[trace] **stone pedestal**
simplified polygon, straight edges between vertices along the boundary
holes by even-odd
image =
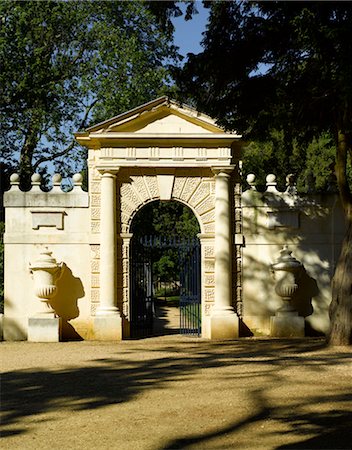
[[[289,337],[287,338],[304,337],[305,335],[305,322],[303,317],[298,316],[298,312],[277,312],[276,315],[271,317],[270,324],[270,335],[273,337]]]
[[[94,331],[95,339],[101,341],[118,341],[122,340],[122,318],[117,314],[113,314],[115,315],[96,316],[94,320]]]
[[[33,342],[59,342],[61,337],[61,318],[55,317],[41,317],[33,317],[28,319],[28,341]]]
[[[211,326],[210,339],[219,340],[230,340],[238,338],[239,334],[239,320],[237,315],[233,311],[227,314],[224,312],[223,314],[213,315],[210,320]]]

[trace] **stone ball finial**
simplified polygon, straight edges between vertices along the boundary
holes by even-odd
[[[252,184],[255,182],[256,176],[253,174],[251,173],[247,175],[246,179],[247,183],[251,185]]]
[[[268,193],[272,193],[276,194],[278,192],[276,186],[277,186],[276,179],[276,175],[272,174],[268,174],[266,177],[266,188],[267,186],[266,192]]]
[[[266,180],[267,184],[271,184],[276,183],[276,175],[272,174],[268,174],[266,177]]]
[[[247,175],[246,180],[249,186],[250,186],[250,190],[255,191],[256,189],[255,182],[256,176],[253,174],[251,173]]]
[[[52,180],[53,184],[56,185],[60,185],[62,180],[62,176],[61,175],[56,173],[56,174],[53,175]]]
[[[40,184],[41,180],[41,175],[37,173],[35,173],[31,176],[31,180],[33,184]]]
[[[74,174],[72,178],[75,185],[81,185],[83,181],[83,176],[79,173],[75,173],[77,174]]]
[[[10,183],[13,184],[18,184],[20,181],[20,177],[18,173],[13,173],[10,177]]]

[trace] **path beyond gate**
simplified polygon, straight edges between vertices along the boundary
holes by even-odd
[[[131,337],[144,337],[153,335],[156,310],[153,283],[153,265],[160,257],[165,250],[173,250],[179,269],[179,307],[180,315],[179,330],[180,334],[195,336],[201,336],[201,298],[200,243],[198,238],[184,238],[177,236],[144,236],[132,240],[131,289]]]

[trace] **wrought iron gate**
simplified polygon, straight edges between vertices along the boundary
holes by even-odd
[[[172,237],[156,236],[144,236],[140,238],[132,240],[131,288],[131,337],[145,337],[153,334],[154,301],[153,296],[153,262],[158,260],[164,249],[176,249],[180,271],[180,334],[201,336],[201,294],[200,271],[200,241],[196,238],[185,239],[177,236]]]
[[[200,244],[198,239],[188,239],[180,248],[179,254],[180,258],[180,334],[201,336],[201,312],[200,289]]]

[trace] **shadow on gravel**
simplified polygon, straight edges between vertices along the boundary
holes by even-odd
[[[261,423],[266,420],[280,421],[288,423],[291,435],[297,436],[297,442],[288,445],[272,446],[276,450],[286,449],[323,450],[336,450],[340,449],[351,450],[352,434],[351,426],[352,413],[348,408],[347,402],[352,400],[351,394],[346,394],[334,396],[308,397],[304,403],[300,402],[295,405],[295,411],[292,415],[292,408],[271,408],[265,398],[265,393],[261,390],[256,390],[251,393],[257,404],[257,411],[243,420],[229,425],[216,431],[170,441],[167,445],[159,450],[168,450],[194,448],[212,448],[212,442],[216,442],[216,439],[233,434],[249,426],[257,423],[259,428]],[[303,412],[313,404],[328,404],[341,402],[340,409],[330,411],[326,413],[309,413]],[[253,444],[253,448],[261,448],[259,434]],[[316,435],[310,438],[304,438],[307,433]],[[278,439],[273,432],[273,442]]]
[[[155,343],[157,341],[130,342],[126,345],[116,345],[116,357],[92,360],[91,366],[79,368],[75,367],[62,370],[27,370],[4,373],[2,377],[2,407],[3,417],[2,424],[20,426],[21,418],[59,409],[69,412],[91,409],[97,409],[108,405],[127,402],[145,390],[172,387],[173,382],[183,380],[200,370],[211,368],[222,368],[246,365],[247,370],[244,375],[239,368],[230,375],[231,382],[241,382],[241,378],[253,377],[253,389],[249,394],[254,396],[257,407],[253,414],[244,420],[209,433],[173,440],[162,447],[167,449],[186,448],[190,445],[210,445],[212,440],[218,436],[234,433],[241,428],[268,418],[288,424],[298,439],[295,445],[277,448],[339,449],[348,447],[352,441],[351,430],[352,415],[347,402],[352,400],[351,393],[346,387],[334,390],[334,395],[307,396],[304,402],[299,399],[293,409],[284,406],[271,408],[265,394],[256,379],[259,375],[262,384],[264,375],[271,383],[282,383],[281,370],[302,365],[318,372],[346,363],[351,356],[348,352],[325,350],[323,341],[318,339],[306,340],[245,340],[217,343],[206,341],[190,341],[182,344],[182,349],[174,342]],[[320,414],[310,412],[310,405],[334,404],[334,408]],[[19,428],[7,433],[17,434],[23,431]],[[259,370],[265,364],[265,371]],[[309,356],[302,357],[309,351]],[[309,433],[309,439],[304,437]]]

